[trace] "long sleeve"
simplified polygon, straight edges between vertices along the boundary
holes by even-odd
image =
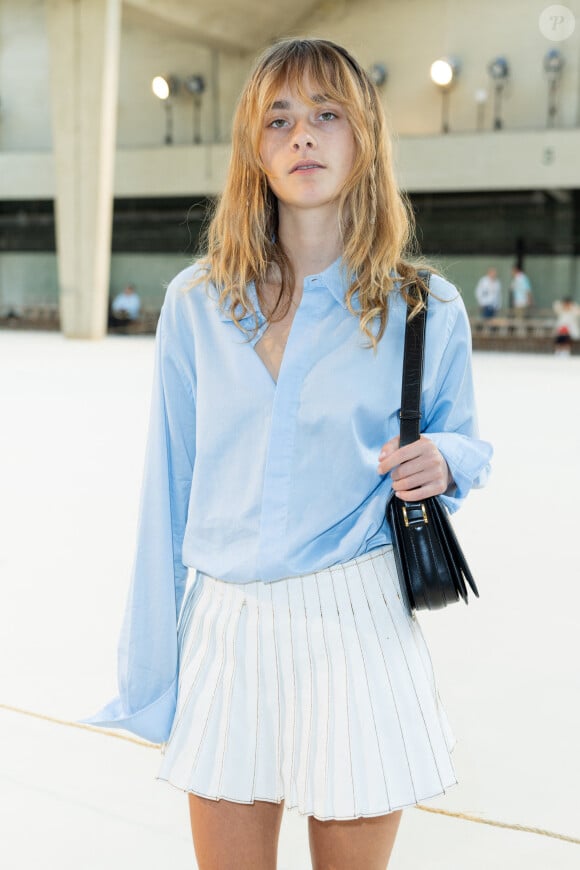
[[[437,347],[426,347],[426,368],[437,365],[437,375],[431,382],[424,396],[425,408],[425,424],[423,433],[433,441],[446,459],[455,483],[454,495],[445,495],[443,499],[450,511],[456,510],[470,490],[484,485],[488,476],[492,449],[490,444],[479,439],[474,396],[471,361],[471,337],[468,319],[462,302],[459,298],[455,301],[442,303],[451,307],[447,341],[437,364]]]
[[[157,328],[153,385],[145,463],[140,503],[136,550],[130,587],[118,649],[118,670],[119,696],[89,721],[94,724],[126,728],[154,741],[166,740],[173,716],[176,692],[177,646],[177,619],[183,596],[188,570],[182,560],[182,550],[194,464],[196,427],[192,376],[187,374],[180,345],[179,299],[177,294],[168,292]]]

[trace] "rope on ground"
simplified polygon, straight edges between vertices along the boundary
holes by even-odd
[[[110,730],[79,722],[61,719],[21,708],[0,703],[0,709],[59,725],[89,731],[149,748],[160,748],[160,744],[158,744]]]
[[[423,811],[447,816],[490,826],[545,836],[580,845],[580,839],[541,828],[507,823],[496,820],[486,819],[476,815],[448,811],[446,810],[417,804],[416,808]]]
[[[503,822],[496,820],[483,818],[477,815],[450,811],[418,804],[416,808],[423,811],[495,827],[543,836],[575,844],[580,846],[580,839],[541,828]],[[93,732],[148,748],[159,749],[161,745],[115,731],[94,726],[80,722],[61,719],[10,705],[0,703],[0,709],[17,714],[63,726]]]

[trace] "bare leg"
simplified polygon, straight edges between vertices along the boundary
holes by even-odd
[[[196,857],[199,870],[276,870],[278,842],[284,804],[258,801],[253,804],[242,804],[224,800],[216,801],[189,794],[190,819]]]
[[[319,821],[312,816],[308,818],[310,848],[313,870],[386,870],[390,857],[402,815],[402,810],[381,816],[343,821]]]

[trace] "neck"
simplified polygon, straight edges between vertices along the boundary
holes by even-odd
[[[295,276],[297,288],[301,288],[305,277],[322,271],[338,258],[343,248],[338,226],[336,207],[313,210],[289,209],[280,204],[278,234],[281,243],[291,263]]]

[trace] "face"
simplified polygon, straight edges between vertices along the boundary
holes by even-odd
[[[281,205],[303,209],[321,207],[337,201],[351,170],[355,156],[355,144],[352,129],[342,106],[326,99],[308,84],[307,90],[316,100],[315,105],[305,103],[296,92],[286,87],[279,91],[264,119],[260,150],[260,155],[267,172],[269,185]]]

